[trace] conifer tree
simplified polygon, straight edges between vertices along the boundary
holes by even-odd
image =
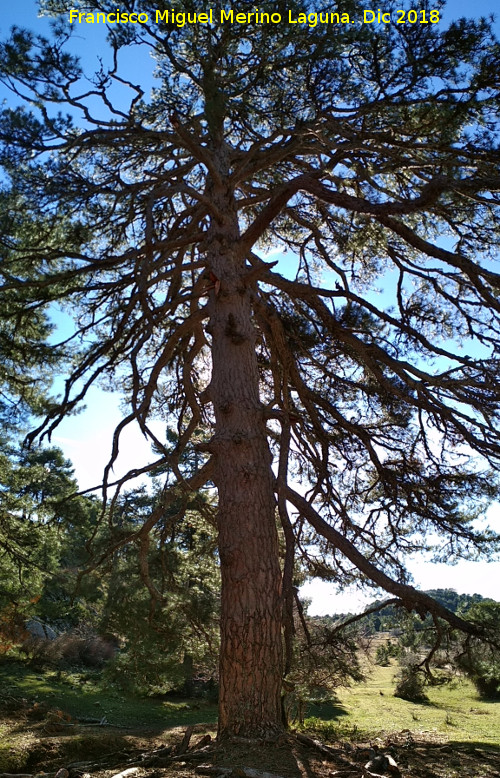
[[[342,5],[350,23],[298,23],[300,11],[337,12],[329,3],[259,4],[259,13],[282,13],[282,20],[220,21],[223,4],[213,2],[214,23],[176,21],[161,15],[181,8],[175,3],[123,0],[123,13],[142,12],[148,21],[108,24],[109,62],[86,81],[71,49],[70,9],[95,14],[116,13],[115,0],[44,0],[42,8],[58,17],[51,40],[17,29],[0,50],[0,75],[14,96],[0,117],[5,206],[15,208],[19,225],[2,262],[3,296],[9,300],[10,322],[24,310],[59,304],[74,312],[75,329],[64,394],[34,434],[45,436],[84,399],[89,386],[103,380],[125,391],[129,412],[115,433],[112,460],[104,475],[107,495],[123,428],[135,422],[161,453],[154,466],[167,468],[162,501],[140,528],[143,537],[174,499],[188,505],[193,490],[213,481],[218,495],[218,545],[222,572],[219,735],[269,736],[281,730],[280,690],[289,663],[293,600],[293,557],[298,550],[313,573],[344,582],[360,576],[411,608],[470,632],[479,629],[409,585],[404,557],[442,541],[435,554],[450,560],[493,550],[496,538],[475,522],[488,501],[497,494],[494,475],[499,467],[499,277],[497,270],[499,189],[498,108],[499,47],[486,20],[447,23],[442,4],[422,2],[418,13],[406,3],[386,2],[391,24],[363,23],[363,3],[351,0]],[[127,56],[139,57],[151,52],[156,81],[151,96],[127,71]],[[156,416],[175,421],[178,439],[174,446],[157,439],[150,421]],[[198,457],[188,473],[179,462],[195,435]],[[276,514],[286,540],[286,557],[280,565]],[[206,13],[204,2],[186,0],[182,12]],[[287,252],[278,265],[268,253],[271,248]],[[240,12],[255,10],[242,1]]]

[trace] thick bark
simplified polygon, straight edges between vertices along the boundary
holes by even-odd
[[[221,615],[219,737],[238,735],[249,737],[268,737],[282,729],[280,700],[282,673],[281,604],[281,584],[270,451],[268,446],[265,422],[259,397],[259,378],[255,346],[256,336],[252,320],[252,292],[242,280],[247,270],[243,259],[236,252],[238,233],[236,214],[232,213],[231,202],[219,203],[220,210],[226,214],[225,224],[218,227],[210,239],[207,257],[210,270],[217,279],[211,292],[212,313],[208,330],[212,337],[212,372],[210,392],[216,419],[216,430],[210,446],[215,456],[215,479],[219,501],[219,548],[222,580]]]

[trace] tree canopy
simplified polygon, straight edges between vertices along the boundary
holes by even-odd
[[[145,24],[108,24],[110,63],[86,78],[71,51],[70,7],[105,13],[117,10],[112,0],[44,0],[41,8],[57,17],[51,40],[17,28],[0,48],[0,76],[14,97],[0,115],[2,199],[6,229],[2,242],[2,296],[11,324],[61,306],[74,317],[74,333],[52,349],[66,360],[64,395],[52,402],[32,438],[51,434],[61,419],[80,405],[94,382],[118,388],[126,395],[128,413],[116,431],[104,482],[108,497],[122,429],[136,422],[159,454],[149,468],[162,466],[167,473],[161,501],[137,532],[144,536],[174,500],[188,507],[192,490],[213,482],[218,490],[219,550],[222,576],[221,733],[267,733],[279,728],[279,692],[283,667],[281,632],[283,623],[288,656],[293,619],[293,559],[298,553],[309,572],[343,583],[362,576],[411,607],[474,633],[476,628],[408,584],[405,556],[432,547],[439,558],[450,560],[495,550],[498,538],[476,522],[496,494],[500,453],[499,413],[500,277],[497,271],[499,190],[498,101],[499,46],[486,20],[445,22],[442,3],[433,4],[435,21],[397,24],[396,3],[387,2],[391,24],[362,24],[362,4],[352,0],[342,7],[354,23],[302,25],[283,22],[185,24],[154,20],[171,3],[125,0],[122,9],[147,14]],[[156,82],[150,95],[126,73],[134,51],[151,53]],[[150,422],[156,417],[176,424],[176,443],[158,439]],[[333,11],[329,5],[289,3],[287,11]],[[193,13],[207,10],[198,0],[187,0],[182,10]],[[282,554],[276,529],[276,506],[284,540]],[[263,2],[258,10],[273,13],[276,4]],[[198,456],[182,462],[193,442]],[[224,5],[212,3],[217,20]]]

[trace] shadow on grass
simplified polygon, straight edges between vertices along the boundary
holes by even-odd
[[[424,737],[418,741],[416,748],[397,752],[398,756],[405,767],[410,769],[410,774],[416,778],[440,778],[444,775],[482,776],[480,778],[496,778],[499,774],[497,770],[500,760],[500,746],[482,741],[470,741],[450,740],[445,743],[426,742]]]
[[[136,728],[160,730],[172,727],[202,723],[214,723],[217,718],[217,706],[204,701],[191,700],[175,701],[131,696],[101,684],[99,673],[57,672],[50,670],[39,670],[23,663],[3,662],[0,668],[0,687],[18,700],[30,716],[29,710],[40,708],[41,719],[45,711],[57,709],[69,714],[73,720],[92,719],[97,722],[103,719],[119,728]]]
[[[421,706],[424,708],[434,708],[438,709],[442,707],[446,707],[446,704],[437,703],[431,700],[427,697],[412,698],[408,697],[404,697],[400,695],[393,694],[392,697],[403,700],[403,702],[408,703],[415,706]]]
[[[318,703],[310,703],[307,707],[306,714],[306,718],[314,717],[326,721],[330,721],[338,719],[340,717],[348,715],[348,711],[340,702],[331,700],[333,701],[329,701]]]
[[[496,765],[500,766],[499,756],[500,758],[500,745],[478,740],[479,741],[469,741],[449,740],[448,745],[452,748],[456,748],[462,751],[483,751],[486,753],[496,756],[497,760]]]

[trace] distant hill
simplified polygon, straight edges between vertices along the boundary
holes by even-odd
[[[464,611],[471,607],[474,604],[483,601],[485,598],[479,594],[459,594],[453,589],[436,589],[425,592],[450,610],[455,613],[460,610]]]
[[[380,602],[380,609],[366,616],[360,623],[368,634],[392,629],[398,626],[406,616],[406,611],[391,605],[383,606],[383,600],[375,601],[367,606],[367,610],[372,608]],[[479,594],[459,594],[453,589],[433,589],[425,592],[454,613],[460,612],[465,613],[472,605],[490,598],[485,598]],[[331,623],[348,618],[351,614],[335,614],[323,617],[320,620]]]

